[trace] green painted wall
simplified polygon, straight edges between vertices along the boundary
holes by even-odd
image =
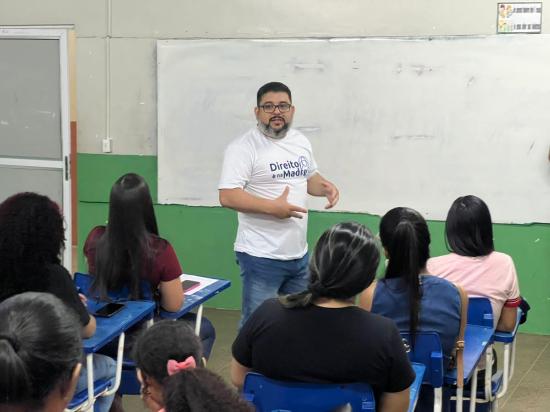
[[[214,307],[236,309],[240,308],[240,287],[239,272],[232,249],[237,224],[236,213],[219,207],[192,207],[177,205],[155,205],[160,233],[172,243],[186,272],[196,274],[219,276],[232,281],[232,287],[211,301],[210,305]],[[498,250],[510,254],[514,259],[518,271],[522,293],[532,306],[528,323],[522,326],[522,331],[550,335],[550,224],[514,225],[497,224],[494,229],[495,245]],[[106,222],[108,210],[108,197],[111,185],[121,175],[128,172],[135,172],[145,177],[149,183],[155,203],[157,189],[157,158],[153,156],[135,156],[78,154],[78,215],[79,269],[86,271],[86,266],[81,250],[87,234],[92,227]],[[365,224],[377,233],[379,217],[367,214],[310,212],[308,238],[311,246],[325,229],[340,221],[354,220]],[[430,221],[429,225],[432,236],[431,255],[436,256],[446,253],[443,234],[444,222]]]

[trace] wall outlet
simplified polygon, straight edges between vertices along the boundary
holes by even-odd
[[[112,151],[112,140],[110,137],[106,137],[102,139],[102,152],[107,153],[111,153]]]

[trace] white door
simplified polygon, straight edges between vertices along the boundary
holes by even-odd
[[[62,207],[65,219],[66,247],[63,254],[63,265],[71,271],[71,229],[70,138],[68,62],[67,29],[6,28],[0,27],[0,201],[15,193],[25,191],[34,191],[48,196]]]

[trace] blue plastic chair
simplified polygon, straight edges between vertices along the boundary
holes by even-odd
[[[98,299],[97,295],[94,296],[91,291],[91,287],[93,280],[93,276],[84,273],[76,272],[74,276],[74,282],[79,290],[79,292],[92,299]],[[107,294],[109,299],[115,302],[128,300],[130,293],[129,289],[126,286],[117,291],[111,291]],[[150,285],[146,280],[142,280],[140,286],[143,300],[154,300],[152,291]]]
[[[259,412],[271,412],[275,411],[294,412],[335,412],[349,404],[352,411],[375,411],[375,399],[371,386],[365,383],[337,384],[319,384],[292,382],[287,382],[270,379],[258,373],[250,372],[245,377],[243,393],[244,398],[253,404]]]
[[[439,335],[435,332],[431,331],[419,331],[415,333],[414,347],[413,347],[410,332],[401,331],[400,333],[406,346],[408,355],[411,362],[422,363],[426,368],[422,383],[427,384],[435,388],[439,388],[443,386],[444,376],[443,358],[444,358],[442,347]]]
[[[423,378],[422,384],[431,386],[434,390],[434,411],[441,411],[443,402],[443,393],[444,371],[443,359],[444,357],[440,337],[436,332],[430,331],[420,331],[416,332],[414,340],[414,346],[412,345],[411,334],[405,331],[401,331],[400,333],[406,346],[410,361],[422,364],[426,367]]]
[[[415,410],[416,406],[420,393],[423,378],[426,368],[424,364],[413,362],[411,364],[416,375],[413,384],[409,387],[410,395],[409,399],[410,399],[409,405],[408,412],[412,412]]]
[[[515,339],[522,311],[518,310],[516,325],[513,332],[505,332],[495,331],[494,336],[494,342],[499,342],[504,344],[503,367],[496,372],[493,376],[487,378],[483,389],[477,391],[477,398],[482,399],[493,410],[498,410],[498,404],[497,399],[502,397],[507,391],[509,381],[513,375],[515,359]],[[468,323],[493,328],[494,326],[494,319],[492,311],[492,307],[489,299],[484,297],[469,297]],[[490,352],[488,349],[487,364],[492,361],[492,348]]]
[[[494,321],[491,304],[488,298],[482,297],[470,297],[468,300],[468,314],[467,323],[469,324],[492,328],[494,327]]]
[[[468,324],[490,328],[494,328],[494,318],[491,304],[489,299],[485,297],[469,297],[468,304]],[[502,371],[498,371],[495,375],[487,376],[482,389],[476,389],[475,399],[487,404],[486,406],[490,407],[490,403],[493,401],[503,382],[502,375]],[[486,365],[492,364],[492,352],[493,348],[491,344],[486,351]],[[465,390],[464,395],[470,398],[472,397],[472,391]],[[490,370],[490,366],[486,368]]]
[[[139,395],[140,393],[141,385],[137,378],[135,368],[135,362],[129,359],[124,359],[122,366],[121,382],[117,393],[121,395]],[[74,276],[74,282],[80,292],[91,299],[97,299],[99,298],[91,293],[91,286],[94,278],[88,274],[77,272]],[[130,293],[128,287],[123,287],[122,289],[113,292],[109,292],[108,296],[112,301],[119,302],[127,300]],[[142,280],[141,285],[142,294],[144,300],[153,300],[153,295],[149,283]]]
[[[494,341],[503,344],[503,382],[501,387],[496,394],[497,399],[502,397],[507,391],[509,383],[513,376],[515,367],[516,340],[516,336],[522,315],[522,312],[518,307],[516,325],[512,332],[507,332],[495,331],[494,337]]]

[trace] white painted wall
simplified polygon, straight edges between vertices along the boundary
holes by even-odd
[[[113,140],[113,152],[117,154],[156,154],[156,59],[155,40],[178,38],[253,38],[316,37],[470,35],[495,33],[497,1],[479,0],[405,0],[383,1],[361,0],[282,0],[275,2],[268,0],[103,0],[0,0],[0,25],[30,25],[75,24],[77,36],[77,62],[78,152],[101,153],[101,138],[109,134]],[[550,33],[550,29],[545,24],[550,12],[543,6],[543,33]]]

